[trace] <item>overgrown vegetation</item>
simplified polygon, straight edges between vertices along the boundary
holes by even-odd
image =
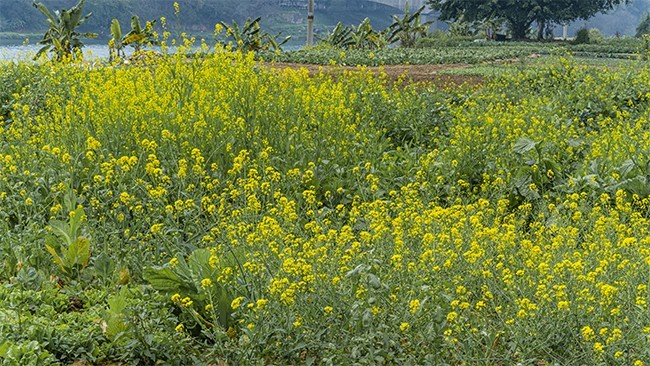
[[[495,364],[641,364],[650,360],[647,346],[649,189],[647,116],[650,105],[650,68],[640,60],[613,68],[589,67],[571,58],[553,57],[508,68],[478,88],[439,89],[390,82],[364,71],[310,75],[305,71],[270,71],[256,64],[253,54],[233,53],[219,46],[214,52],[197,59],[181,54],[159,56],[148,67],[26,62],[2,64],[0,79],[16,82],[2,85],[3,123],[0,136],[0,361],[5,364],[69,364],[81,359],[91,363],[166,364],[226,363],[231,364],[464,364],[486,359]],[[497,52],[499,47],[477,45],[473,54]]]

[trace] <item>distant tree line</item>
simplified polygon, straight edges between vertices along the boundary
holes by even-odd
[[[531,26],[536,23],[538,27],[538,38],[543,38],[545,29],[548,24],[560,24],[582,19],[587,19],[601,12],[608,11],[621,4],[628,4],[630,0],[428,0],[429,5],[434,9],[440,12],[440,20],[456,20],[461,19],[472,22],[477,21],[481,22],[493,19],[501,19],[506,22],[513,38],[518,39],[527,38]]]

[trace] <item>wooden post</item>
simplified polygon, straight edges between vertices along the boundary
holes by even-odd
[[[308,25],[307,42],[307,46],[309,47],[313,45],[313,40],[314,36],[313,33],[314,11],[314,0],[309,0],[308,11]]]

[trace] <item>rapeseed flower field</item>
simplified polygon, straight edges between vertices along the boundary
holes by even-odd
[[[117,362],[131,364],[310,364],[642,365],[650,363],[650,210],[650,68],[642,61],[617,68],[588,67],[569,57],[550,57],[532,67],[517,67],[478,86],[438,90],[430,86],[388,81],[361,68],[351,73],[310,75],[307,71],[270,70],[247,55],[219,50],[203,58],[169,55],[136,65],[4,63],[3,118],[0,136],[0,292],[0,360],[9,364],[55,364]]]

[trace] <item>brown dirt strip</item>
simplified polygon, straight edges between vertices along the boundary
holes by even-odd
[[[438,65],[387,65],[380,67],[366,67],[366,70],[376,74],[385,73],[390,81],[395,81],[405,76],[408,83],[423,83],[432,84],[439,88],[454,88],[462,85],[471,86],[481,85],[484,81],[483,77],[464,75],[451,75],[439,74],[440,71],[455,68],[462,68],[470,66],[466,64],[442,64]],[[324,66],[311,64],[289,63],[265,63],[264,65],[272,69],[277,69],[282,70],[287,68],[296,70],[303,69],[307,69],[311,75],[316,74],[322,70],[323,73],[335,75],[347,71],[359,71],[358,67],[348,66]]]

